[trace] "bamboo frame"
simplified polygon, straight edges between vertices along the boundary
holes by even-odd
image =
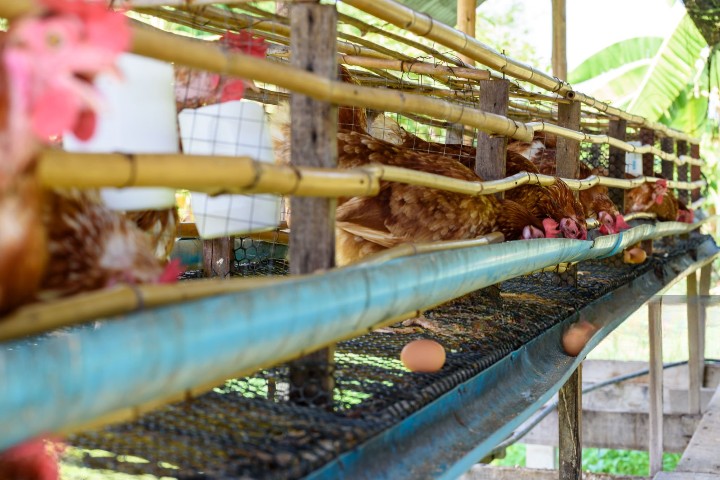
[[[374,108],[382,111],[415,112],[475,127],[487,132],[503,135],[524,141],[531,141],[532,131],[527,125],[499,116],[432,98],[358,86],[335,81],[330,81],[292,67],[239,53],[229,53],[215,45],[171,34],[135,24],[133,28],[133,52],[150,57],[215,72],[229,74],[269,83],[274,83],[281,87],[304,94],[316,99],[344,105]],[[0,3],[0,15],[11,18],[30,9],[29,0],[19,0],[10,6],[8,2]],[[555,130],[559,135],[577,139],[577,132]],[[377,3],[393,3],[389,0],[381,0]],[[587,141],[598,142],[591,135]],[[630,145],[630,151],[639,151]],[[662,157],[664,152],[656,151]],[[351,0],[363,2],[367,0]]]
[[[427,14],[415,11],[408,7],[390,0],[346,0],[345,3],[409,31],[417,35],[439,43],[496,70],[565,96],[572,91],[569,85],[523,63],[512,59],[483,44],[470,36],[434,20]]]
[[[494,232],[477,238],[467,240],[449,241],[426,243],[405,243],[381,252],[367,256],[357,261],[352,263],[352,265],[360,264],[364,265],[378,263],[382,263],[396,259],[409,256],[442,251],[480,246],[505,242],[504,235],[500,232]]]
[[[349,65],[358,66],[366,68],[374,68],[399,71],[409,73],[409,72],[428,75],[448,77],[454,77],[475,80],[486,80],[491,78],[490,72],[486,70],[477,69],[465,67],[453,67],[438,65],[420,61],[410,61],[394,59],[390,60],[339,53],[339,62]]]
[[[671,161],[679,165],[690,165],[703,166],[704,162],[686,155],[678,156],[661,150],[651,145],[645,145],[638,147],[624,141],[609,136],[605,134],[601,135],[593,135],[572,130],[552,124],[541,122],[535,122],[525,124],[536,132],[543,132],[552,133],[562,137],[574,139],[582,142],[598,144],[607,144],[627,152],[641,154],[650,153],[657,156],[666,161]]]
[[[327,169],[276,165],[253,161],[246,157],[198,156],[175,154],[81,154],[47,149],[40,157],[38,168],[39,179],[46,187],[61,188],[76,187],[81,188],[147,186],[160,186],[206,192],[211,194],[232,193],[268,193],[286,195],[328,197],[357,196],[373,196],[379,192],[380,181],[389,181],[433,188],[469,195],[485,195],[503,192],[522,185],[552,185],[556,181],[553,176],[523,172],[498,180],[479,182],[465,181],[405,168],[375,164],[353,169]],[[632,179],[619,179],[592,175],[585,179],[562,179],[572,190],[585,190],[597,185],[626,189],[630,189],[645,183],[654,183],[661,179],[654,177],[640,177]],[[706,182],[702,180],[694,182],[668,181],[668,187],[690,190],[704,186]],[[105,168],[97,169],[98,162],[103,162]]]

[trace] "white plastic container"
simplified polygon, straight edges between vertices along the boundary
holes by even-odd
[[[259,161],[273,163],[274,159],[270,130],[263,108],[259,103],[246,100],[239,100],[191,109],[183,109],[178,116],[184,153],[198,155],[248,156]],[[191,204],[197,227],[202,238],[213,238],[272,230],[280,223],[281,207],[280,197],[273,195],[225,195],[211,196],[198,192],[191,192]]]
[[[626,173],[636,176],[643,176],[643,171],[642,154],[637,153],[626,152]],[[626,142],[637,147],[641,147],[642,145],[640,141],[630,141]]]
[[[78,152],[127,153],[178,153],[178,139],[174,87],[174,70],[171,64],[132,54],[122,54],[117,61],[121,77],[106,74],[98,77],[95,84],[105,100],[104,109],[99,115],[96,131],[90,140],[83,142],[69,132],[64,134],[63,142],[65,150]],[[110,208],[123,211],[170,208],[175,205],[175,190],[168,188],[144,187],[134,187],[121,189],[111,188],[101,189],[101,197]]]

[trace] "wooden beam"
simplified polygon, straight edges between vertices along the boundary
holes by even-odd
[[[558,444],[559,448],[559,480],[580,480],[582,476],[582,363],[573,373],[559,392],[558,414],[559,420],[558,428],[559,436]]]
[[[557,480],[558,474],[556,470],[525,468],[499,467],[478,464],[462,476],[457,480]],[[643,477],[601,474],[583,472],[583,480],[641,480]]]
[[[689,376],[688,413],[700,413],[700,391],[702,383],[704,356],[700,351],[700,322],[697,283],[697,272],[694,272],[687,276],[686,282],[687,288],[687,320],[688,342],[688,362]]]
[[[334,223],[336,199],[327,199],[292,197],[291,204],[293,219],[293,234],[289,245],[290,273],[295,275],[309,273],[334,267],[335,253],[335,230]],[[337,13],[335,5],[322,5],[312,2],[290,4],[292,65],[331,79],[337,79],[336,47]],[[291,94],[291,164],[298,166],[325,167],[337,167],[337,108],[329,103],[315,100],[301,94]],[[298,404],[331,407],[334,387],[333,372],[334,348],[326,348],[292,363],[290,369],[290,400]]]
[[[651,477],[662,470],[663,450],[663,368],[662,341],[662,296],[650,301],[648,305],[648,325],[650,358],[649,363],[649,463]]]
[[[505,178],[505,160],[507,141],[507,137],[491,136],[484,132],[478,132],[475,170],[477,174],[485,180],[493,180]],[[481,92],[479,106],[481,110],[506,116],[508,110],[509,94],[509,80],[480,80],[479,84]]]
[[[626,164],[626,152],[616,147],[610,146],[609,153],[609,176],[615,178],[625,178]],[[616,119],[609,122],[608,135],[619,140],[625,141],[627,130],[627,121],[622,119]],[[618,208],[621,213],[624,213],[624,201],[625,189],[609,188],[609,194],[611,199]]]
[[[567,80],[567,59],[566,36],[566,0],[552,0],[553,29],[552,50],[552,70],[554,76],[562,80]]]
[[[617,449],[646,450],[649,443],[649,417],[647,412],[615,412],[599,411],[584,409],[582,416],[583,429],[582,438],[584,447],[591,447]],[[700,414],[691,415],[685,413],[665,414],[663,424],[663,448],[665,452],[682,452],[687,446],[701,418]],[[537,444],[558,446],[558,415],[554,411],[544,419],[530,432],[523,438],[522,442]]]
[[[687,447],[675,471],[687,473],[685,478],[694,478],[693,474],[720,474],[720,388],[718,388],[709,405]]]
[[[457,26],[458,30],[475,39],[476,25],[476,0],[457,0]],[[461,60],[470,66],[474,66],[475,62],[473,59],[464,55],[459,55]]]

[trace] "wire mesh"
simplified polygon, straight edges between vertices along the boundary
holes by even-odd
[[[647,272],[660,269],[665,262],[684,254],[708,238],[694,233],[689,239],[656,247],[656,254],[642,265],[615,264],[607,261],[591,261],[578,264],[577,285],[556,282],[545,274],[536,274],[503,282],[497,295],[489,294],[487,289],[472,293],[425,313],[423,322],[405,322],[338,344],[334,356],[334,396],[331,409],[300,405],[291,401],[289,367],[282,365],[242,378],[230,380],[207,394],[143,415],[139,420],[72,436],[68,443],[83,449],[80,457],[73,460],[89,468],[186,479],[255,478],[299,478],[411,414],[449,390],[475,375],[593,301]],[[447,353],[447,364],[437,373],[410,373],[399,362],[399,352],[410,340],[429,337],[443,344]]]

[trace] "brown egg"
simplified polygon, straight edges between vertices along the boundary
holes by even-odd
[[[585,320],[582,320],[570,326],[567,331],[563,334],[562,341],[563,350],[570,356],[577,356],[591,338],[597,329],[597,328]]]
[[[623,258],[624,263],[633,264],[641,264],[646,260],[647,256],[646,251],[639,247],[635,247],[624,251]]]
[[[435,372],[441,369],[445,362],[446,356],[445,351],[442,345],[435,341],[427,339],[419,339],[411,342],[404,346],[400,355],[400,359],[405,367],[414,372]]]

